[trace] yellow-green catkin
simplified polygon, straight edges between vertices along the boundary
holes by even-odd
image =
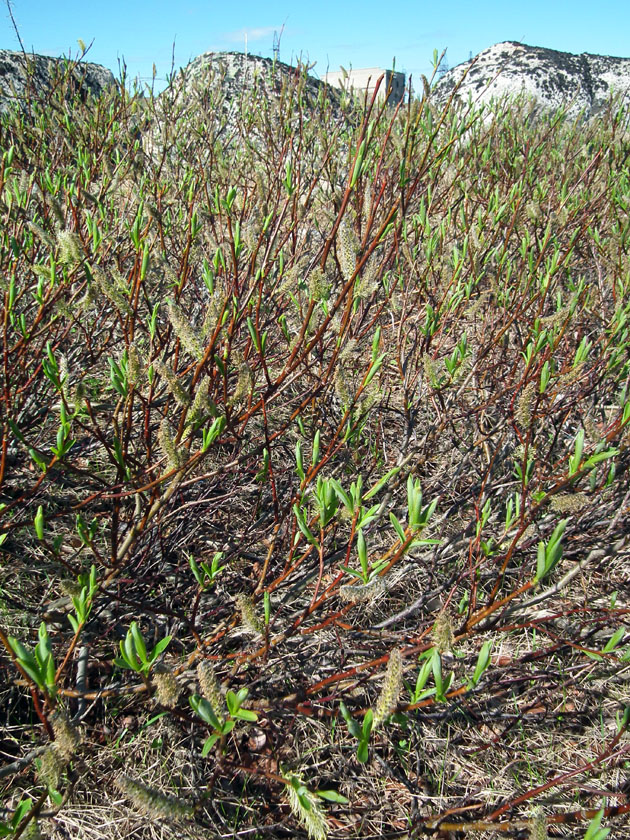
[[[525,429],[530,426],[532,417],[532,410],[537,390],[536,382],[530,381],[523,390],[519,397],[515,413],[515,418],[521,428]]]
[[[533,812],[530,830],[528,837],[528,840],[547,840],[548,837],[546,821],[543,809],[540,807],[536,807]]]
[[[70,380],[69,363],[66,355],[65,354],[60,357],[59,366],[59,376],[63,395],[67,401],[71,402],[69,390]]]
[[[40,764],[38,772],[38,778],[50,788],[57,790],[61,776],[67,764],[53,743],[47,747],[40,759]]]
[[[379,262],[373,255],[364,268],[362,272],[358,289],[356,289],[354,296],[362,300],[367,300],[376,292],[379,287],[378,271],[380,267]]]
[[[344,601],[353,602],[365,602],[370,603],[377,599],[385,590],[385,584],[381,577],[375,577],[365,585],[345,585],[340,587],[339,594]]]
[[[403,684],[403,669],[402,656],[400,650],[394,649],[391,653],[386,671],[382,688],[374,710],[373,721],[373,729],[375,729],[382,723],[395,711]]]
[[[174,674],[171,669],[162,664],[153,669],[153,680],[156,690],[156,698],[161,705],[167,708],[173,708],[176,706],[181,689],[177,682]]]
[[[118,308],[126,314],[131,314],[132,311],[128,301],[122,292],[117,289],[99,266],[92,266],[91,270],[91,274],[98,288],[104,296]]]
[[[132,342],[127,349],[127,374],[129,382],[135,386],[141,384],[145,377],[145,366],[137,346]]]
[[[193,809],[191,805],[181,799],[164,794],[124,774],[120,774],[116,780],[116,785],[126,798],[130,799],[133,804],[141,813],[156,819],[172,819],[192,815]]]
[[[245,629],[254,634],[261,634],[263,630],[261,622],[255,612],[254,605],[250,597],[242,593],[236,596],[237,607],[241,613],[242,623]]]
[[[197,667],[197,677],[202,695],[210,702],[212,709],[219,721],[223,721],[224,713],[224,702],[219,683],[212,664],[206,660],[201,660]]]
[[[181,469],[183,459],[171,435],[168,421],[165,417],[160,426],[158,434],[158,444],[162,453],[166,458],[169,469]]]
[[[46,245],[52,250],[55,246],[55,240],[39,225],[32,221],[28,221],[27,226],[38,238],[42,243]],[[50,270],[46,268],[46,274],[50,276]]]
[[[191,400],[189,394],[183,387],[173,370],[160,359],[153,360],[153,366],[158,375],[163,379],[174,398],[183,406],[188,406]]]
[[[63,711],[59,710],[52,714],[50,720],[55,737],[55,748],[61,757],[67,761],[71,759],[81,743],[81,737],[79,731],[70,721]]]
[[[338,257],[344,281],[348,282],[354,273],[356,266],[356,257],[358,249],[358,243],[356,235],[349,223],[344,219],[339,228],[337,235],[337,249]]]
[[[80,239],[76,233],[64,229],[57,234],[57,242],[59,250],[59,262],[65,265],[71,266],[79,264],[82,260],[81,245]]]
[[[189,427],[193,427],[197,426],[211,413],[209,399],[209,377],[204,377],[198,385],[192,404],[187,417],[187,423]]]
[[[331,287],[327,283],[323,271],[318,265],[310,273],[308,279],[308,290],[310,298],[316,302],[327,298]]]
[[[196,359],[199,360],[203,359],[204,352],[201,339],[179,307],[173,300],[167,300],[167,307],[168,317],[175,333],[183,347]]]
[[[433,631],[433,638],[436,648],[440,654],[451,652],[453,647],[454,639],[454,632],[451,618],[447,612],[441,612],[438,616],[434,624]]]
[[[319,797],[303,786],[301,786],[301,798],[292,784],[286,785],[290,808],[292,812],[299,822],[306,830],[311,840],[325,840],[328,834],[328,826],[325,814]],[[301,785],[301,778],[291,777]],[[302,798],[307,800],[308,806],[303,803]]]
[[[80,595],[83,587],[76,579],[63,579],[59,581],[59,588],[64,596],[67,596],[68,598],[77,597]]]
[[[574,493],[564,493],[552,497],[550,503],[550,507],[554,512],[563,513],[576,513],[583,509],[588,503],[588,497],[586,493],[580,492]]]
[[[238,362],[238,376],[235,388],[229,400],[230,405],[235,405],[242,401],[250,392],[253,382],[253,375],[249,366],[243,359]]]

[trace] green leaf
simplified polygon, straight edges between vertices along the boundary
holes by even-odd
[[[427,659],[420,670],[416,682],[414,693],[412,699],[414,703],[419,701],[419,697],[427,682],[432,670],[432,659]]]
[[[350,496],[341,486],[339,482],[335,479],[331,479],[330,482],[334,489],[338,497],[342,502],[346,508],[350,513],[354,513],[354,505],[352,500]]]
[[[298,440],[295,447],[295,451],[296,469],[299,477],[302,482],[305,480],[305,476],[302,451],[301,444],[300,440]]]
[[[357,757],[358,761],[362,763],[366,763],[369,755],[368,742],[364,740],[361,740],[358,746],[357,751]]]
[[[367,501],[375,495],[386,485],[388,481],[400,471],[401,467],[399,466],[390,470],[363,496],[363,500]]]
[[[602,807],[592,819],[584,836],[584,840],[603,840],[610,832],[611,828],[603,829],[600,828],[601,822],[604,814],[604,810]]]
[[[199,586],[203,587],[204,579],[201,573],[198,565],[196,561],[192,555],[189,555],[188,559],[189,565],[194,576]]]
[[[535,578],[538,582],[544,577],[546,560],[545,544],[541,541],[538,545],[537,554],[537,569]]]
[[[233,717],[250,722],[255,722],[259,719],[257,713],[252,710],[244,709],[240,707]]]
[[[394,528],[398,536],[401,543],[404,543],[406,539],[404,530],[402,525],[397,518],[394,513],[390,511],[389,515],[390,521]]]
[[[43,506],[39,504],[37,511],[34,521],[34,525],[37,538],[42,542],[44,538],[44,528],[45,522],[43,510]]]
[[[229,689],[226,694],[226,703],[230,714],[233,718],[238,711],[240,705],[237,698],[235,693]]]
[[[136,654],[133,638],[131,633],[129,630],[124,640],[120,642],[120,648],[122,656],[132,670],[141,671],[141,663]]]
[[[302,510],[295,503],[293,506],[293,510],[295,514],[298,527],[309,543],[316,546],[318,545],[318,541],[314,536],[306,523]]]
[[[357,522],[357,528],[362,528],[366,527],[377,518],[376,513],[381,505],[374,505],[366,511],[362,509],[361,514]]]
[[[604,653],[612,652],[623,638],[625,634],[625,627],[620,627],[613,635],[607,643],[603,649]]]
[[[217,730],[221,730],[221,725],[209,701],[196,694],[189,697],[189,703],[192,708],[200,718]]]
[[[354,719],[351,715],[345,704],[341,700],[340,705],[340,711],[348,727],[349,733],[356,738],[361,738],[361,727],[357,720]]]
[[[366,581],[369,573],[366,541],[362,530],[359,529],[357,539],[357,550],[360,563],[364,578]]]
[[[365,380],[363,387],[366,388],[369,384],[382,365],[383,361],[385,357],[385,354],[381,354],[371,365]]]
[[[150,657],[150,661],[154,662],[159,655],[163,652],[170,643],[172,636],[168,635],[158,642],[154,647],[151,652]]]
[[[202,757],[206,757],[209,753],[212,748],[219,738],[220,736],[216,734],[211,734],[206,740],[202,748]]]
[[[373,711],[370,709],[368,709],[365,715],[362,726],[362,737],[365,738],[369,737],[372,729],[373,723]]]
[[[316,790],[315,793],[320,797],[325,800],[339,803],[344,804],[348,804],[349,800],[338,792],[334,790]]]
[[[612,448],[603,452],[597,453],[591,456],[585,461],[584,466],[585,469],[588,469],[603,461],[611,458],[619,454],[619,449]]]
[[[22,668],[25,672],[30,678],[38,687],[44,689],[45,681],[42,674],[37,667],[35,667],[29,662],[24,661],[20,659],[20,664]]]
[[[581,461],[585,434],[584,429],[580,429],[575,440],[575,446],[573,455],[569,458],[569,476],[574,475],[579,469]]]
[[[49,787],[48,794],[51,799],[56,806],[60,806],[65,798],[62,793],[54,789]]]
[[[133,621],[130,626],[130,631],[137,654],[139,658],[144,665],[148,664],[146,644],[145,643],[141,632],[136,621]]]

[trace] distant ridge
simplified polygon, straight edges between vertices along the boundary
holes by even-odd
[[[26,100],[29,90],[36,95],[43,95],[52,85],[56,76],[63,72],[65,59],[0,49],[0,112],[6,111],[15,103],[22,103]],[[98,97],[109,87],[115,84],[114,76],[109,70],[101,65],[85,62],[69,62],[75,65],[72,74],[78,92],[84,99],[90,93]]]
[[[530,96],[543,108],[555,109],[567,105],[571,117],[582,113],[587,117],[592,117],[605,106],[612,92],[623,96],[630,94],[630,58],[593,55],[588,53],[576,55],[547,48],[528,46],[514,41],[505,41],[489,47],[474,58],[447,71],[434,87],[434,95],[438,104],[445,102],[457,84],[462,82],[455,95],[458,100],[466,102],[470,98],[479,104],[507,95],[525,94]]]

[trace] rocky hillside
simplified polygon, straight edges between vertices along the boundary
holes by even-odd
[[[63,77],[67,68],[65,59],[5,50],[0,50],[0,112],[5,111],[16,101],[25,101],[29,94],[42,95]],[[95,63],[73,63],[71,72],[76,88],[84,99],[90,93],[98,96],[109,86],[115,84],[114,75],[106,68]]]
[[[239,52],[208,52],[195,57],[182,71],[176,82],[180,79],[189,91],[202,89],[219,78],[221,79],[221,85],[228,99],[234,99],[244,88],[250,88],[258,83],[265,87],[280,88],[283,80],[290,78],[301,71],[282,62]],[[321,88],[325,83],[307,74],[305,81],[307,95],[316,98]]]
[[[622,95],[630,93],[630,58],[620,58],[583,53],[579,55],[507,41],[497,44],[481,52],[476,57],[449,70],[436,85],[435,91],[437,102],[444,102],[457,84],[462,82],[455,97],[464,102],[470,97],[479,104],[504,95],[529,94],[544,108],[555,108],[568,104],[571,115],[576,116],[583,111],[588,118],[596,113],[607,103],[611,90]]]

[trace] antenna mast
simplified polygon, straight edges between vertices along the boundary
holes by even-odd
[[[275,63],[279,60],[280,44],[280,40],[277,31],[274,31],[273,42],[273,59]]]

